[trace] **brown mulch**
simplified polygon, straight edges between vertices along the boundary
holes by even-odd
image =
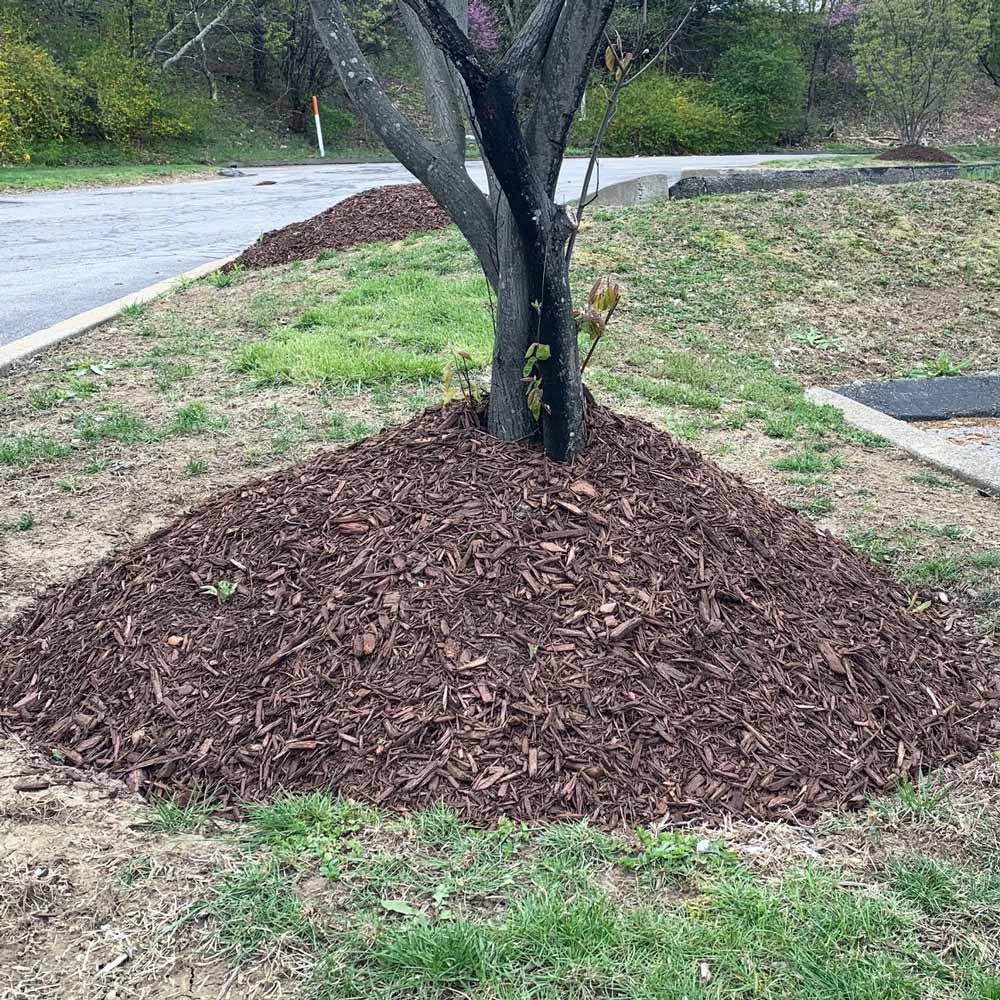
[[[343,250],[366,243],[398,240],[412,234],[440,229],[450,224],[451,220],[426,188],[419,184],[406,184],[373,188],[347,198],[329,209],[311,218],[264,234],[259,240],[222,269],[259,269],[315,257],[324,249]]]
[[[961,161],[947,152],[934,147],[917,145],[906,145],[887,150],[874,158],[878,160],[955,164]]]
[[[217,786],[229,802],[326,787],[390,808],[411,809],[441,799],[475,822],[506,815],[531,820],[586,816],[609,827],[667,817],[676,822],[732,815],[803,820],[838,804],[856,805],[903,774],[963,759],[996,740],[997,680],[986,652],[936,609],[913,613],[902,589],[852,550],[671,437],[637,420],[594,408],[587,456],[571,467],[551,464],[532,446],[498,444],[467,409],[454,405],[219,496],[42,601],[32,614],[0,635],[0,720],[74,764],[102,769],[147,792],[174,791],[199,783]],[[201,589],[224,579],[238,585],[224,604]]]

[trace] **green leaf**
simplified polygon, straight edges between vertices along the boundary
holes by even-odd
[[[390,912],[412,917],[420,917],[424,916],[423,911],[402,900],[394,899],[387,899],[381,901],[382,908]]]

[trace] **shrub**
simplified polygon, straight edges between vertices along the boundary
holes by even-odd
[[[922,143],[930,126],[955,102],[973,73],[975,62],[989,42],[989,16],[984,4],[978,0],[880,0],[866,5],[855,29],[853,53],[858,77],[871,96],[895,125],[900,141],[906,144]]]
[[[111,46],[105,46],[89,54],[78,66],[84,89],[80,118],[84,129],[124,145],[148,140],[188,137],[198,131],[200,114],[198,103],[190,100],[183,103],[169,96],[154,77],[152,69],[145,63]]]
[[[718,62],[715,73],[716,94],[721,103],[742,116],[752,146],[773,144],[783,137],[800,133],[805,121],[804,111],[808,79],[800,49],[774,25],[759,22],[743,35],[737,43],[725,51]]]
[[[326,144],[334,148],[345,141],[356,124],[356,119],[350,112],[341,108],[320,103],[320,114],[324,136]]]
[[[25,161],[34,147],[60,138],[69,125],[66,109],[67,97],[72,88],[72,82],[43,49],[20,40],[13,33],[0,30],[0,161]]]
[[[612,155],[662,155],[692,153],[711,154],[744,151],[748,140],[743,116],[738,112],[725,108],[716,100],[712,86],[704,82],[663,76],[651,71],[642,76],[622,92],[617,111],[608,130],[603,150]],[[592,141],[605,106],[605,98],[599,89],[589,97],[589,115],[576,123],[573,139],[576,143],[587,144]]]

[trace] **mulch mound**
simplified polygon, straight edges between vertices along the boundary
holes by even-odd
[[[444,228],[452,221],[426,188],[419,184],[406,184],[373,188],[350,197],[314,217],[264,234],[259,240],[222,269],[259,269],[315,257],[324,249],[343,250],[366,243],[397,240],[409,235]]]
[[[478,416],[457,404],[223,494],[49,597],[0,638],[0,719],[73,763],[110,772],[146,792],[216,784],[231,805],[288,790],[333,789],[389,808],[410,809],[441,799],[475,822],[504,814],[529,820],[586,817],[609,826],[668,817],[675,822],[731,815],[804,820],[835,804],[855,805],[899,775],[966,758],[996,735],[992,711],[1000,692],[985,653],[932,610],[913,614],[895,583],[838,541],[650,425],[594,407],[589,451],[572,467],[551,464],[532,446],[499,444],[482,431]],[[224,579],[238,584],[224,604],[201,589]]]
[[[933,147],[917,145],[906,145],[887,150],[874,158],[889,161],[904,161],[953,164],[961,162],[958,159],[945,151]]]

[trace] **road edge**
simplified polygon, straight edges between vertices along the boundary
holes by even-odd
[[[91,331],[118,316],[128,306],[147,303],[173,290],[179,282],[202,278],[237,258],[236,254],[205,263],[112,301],[74,316],[0,347],[0,376],[10,375],[12,368],[51,347]]]
[[[961,447],[950,444],[913,425],[897,419],[833,391],[817,387],[806,389],[806,398],[818,405],[830,405],[840,410],[848,424],[887,439],[891,444],[923,462],[987,493],[1000,496],[1000,463],[980,457],[961,454]]]

